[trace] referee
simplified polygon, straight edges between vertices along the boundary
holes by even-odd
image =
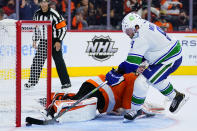
[[[67,28],[66,27],[66,23],[64,19],[58,12],[53,9],[49,7],[49,0],[40,0],[39,2],[41,8],[35,12],[33,19],[33,20],[38,21],[51,21],[52,23],[52,56],[54,60],[58,74],[59,77],[62,85],[62,89],[65,88],[71,87],[71,84],[69,76],[67,72],[66,66],[63,57],[62,50],[62,46],[61,42],[65,36]],[[47,57],[47,41],[44,37],[47,35],[41,32],[45,32],[44,31],[44,26],[42,30],[42,31],[36,31],[36,29],[35,28],[35,35],[33,38],[33,47],[37,49],[35,56],[33,59],[33,63],[31,66],[30,73],[30,77],[28,81],[25,85],[26,88],[29,88],[35,86],[38,82],[42,68]],[[41,34],[41,38],[37,35],[36,34]],[[40,41],[38,45],[37,47],[37,41]]]

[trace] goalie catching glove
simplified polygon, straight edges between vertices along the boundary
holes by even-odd
[[[118,73],[118,71],[116,69],[112,68],[112,70],[107,73],[106,76],[105,80],[106,80],[108,85],[113,86],[117,85],[123,81],[124,79],[123,75]]]

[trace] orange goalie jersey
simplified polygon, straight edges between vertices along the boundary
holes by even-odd
[[[98,90],[103,94],[105,101],[105,105],[103,109],[104,110],[100,110],[99,109],[100,113],[106,112],[110,112],[119,108],[123,108],[127,110],[127,109],[131,109],[131,102],[133,91],[134,82],[137,77],[135,74],[132,73],[126,74],[122,77],[124,77],[124,81],[123,81],[119,84],[112,87],[106,84]],[[86,80],[91,83],[96,87],[97,87],[102,83],[105,81],[105,75],[99,75],[98,78]]]
[[[131,108],[131,102],[133,91],[134,82],[137,77],[135,74],[131,73],[123,75],[124,79],[120,84],[113,86],[113,87],[106,84],[102,87],[100,88],[98,92],[95,93],[91,96],[89,97],[97,97],[98,101],[97,104],[97,108],[100,113],[115,111],[119,108],[123,108],[126,110],[132,109]],[[105,75],[100,75],[91,79],[86,80],[82,85],[77,93],[72,97],[70,97],[71,100],[75,100],[79,99],[84,96],[89,92],[97,87],[102,83],[105,81]],[[64,97],[63,100],[62,97],[64,94],[65,93],[60,93],[55,97],[59,97],[57,99],[61,100],[63,101],[61,102],[68,102],[68,100],[66,101],[64,101]],[[52,97],[53,99],[54,94],[53,92]],[[70,95],[69,93],[68,96]]]

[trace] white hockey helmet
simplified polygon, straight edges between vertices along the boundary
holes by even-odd
[[[142,26],[143,20],[138,14],[134,13],[130,13],[126,15],[122,21],[122,30],[125,34],[126,30],[127,29],[132,28],[134,30],[136,25],[138,25],[140,28]]]

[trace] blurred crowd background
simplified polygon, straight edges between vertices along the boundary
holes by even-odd
[[[143,18],[149,20],[164,29],[164,30],[169,32],[174,31],[197,31],[197,0],[50,0],[50,7],[56,10],[65,17],[69,26],[69,29],[74,30],[104,30],[108,29],[111,30],[121,30],[121,23],[122,19],[127,13],[131,12],[135,12],[139,14]],[[0,0],[0,20],[5,19],[13,19],[28,20],[32,20],[34,12],[39,8],[39,4],[38,0]]]

